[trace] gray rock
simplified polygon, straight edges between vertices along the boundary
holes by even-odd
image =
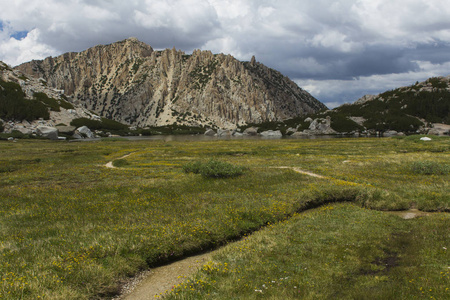
[[[229,130],[218,129],[217,134],[217,136],[221,137],[230,136],[231,136],[231,131]]]
[[[294,133],[290,136],[293,137],[297,137],[310,136],[311,134],[307,132],[302,131],[298,131]]]
[[[310,125],[308,130],[304,130],[304,133],[307,133],[313,135],[319,135],[336,134],[337,132],[331,128],[331,119],[328,115],[325,119],[321,118],[316,119],[312,121]]]
[[[204,135],[209,136],[213,136],[217,133],[212,129],[208,129],[204,134]]]
[[[56,126],[56,127],[60,133],[63,133],[68,134],[74,132],[76,129],[76,127],[72,126]]]
[[[398,132],[394,130],[389,130],[384,132],[383,131],[383,135],[384,137],[388,137],[397,136],[398,134]]]
[[[305,119],[304,122],[308,122],[309,123],[313,122],[313,119],[309,117]]]
[[[77,131],[71,136],[75,139],[82,139],[85,137],[81,136]]]
[[[29,128],[22,127],[18,127],[18,128],[13,129],[16,130],[22,133],[23,134],[28,134],[26,135],[32,134],[32,130]]]
[[[87,126],[82,126],[77,129],[75,133],[77,133],[83,138],[87,138],[91,139],[96,137],[95,136]]]
[[[243,133],[245,135],[255,136],[258,135],[258,128],[256,127],[250,127],[246,129],[245,129]]]
[[[269,130],[267,131],[261,132],[261,136],[266,137],[282,137],[282,135],[281,131],[277,130],[278,131]]]
[[[286,130],[286,134],[292,134],[298,131],[297,130],[296,128],[289,128]]]
[[[38,136],[53,140],[58,140],[58,131],[55,127],[43,126],[38,126],[36,129],[36,133]]]

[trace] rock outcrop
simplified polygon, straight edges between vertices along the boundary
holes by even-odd
[[[328,116],[324,118],[318,118],[313,120],[310,118],[305,119],[305,122],[310,122],[309,128],[300,132],[296,132],[292,134],[292,136],[313,135],[326,135],[337,134],[337,133],[331,126],[331,117]]]
[[[19,90],[23,98],[29,100],[34,99],[36,94],[45,94],[48,99],[56,104],[63,105],[56,108],[45,102],[45,106],[49,113],[47,118],[37,118],[33,120],[25,120],[12,117],[0,121],[0,126],[3,122],[4,133],[10,133],[14,131],[18,131],[26,135],[32,134],[56,140],[59,139],[58,134],[73,131],[69,125],[73,119],[82,118],[99,120],[100,117],[80,106],[69,104],[63,93],[63,91],[48,87],[46,80],[42,78],[35,78],[27,76],[17,69],[13,69],[4,63],[0,61],[0,81],[5,84],[14,85],[14,89]],[[59,131],[56,127],[62,128]],[[0,89],[4,88],[0,84]]]
[[[100,45],[79,53],[67,53],[57,57],[51,57],[38,61],[33,61],[21,65],[15,68],[36,79],[42,78],[48,86],[64,93],[73,104],[78,104],[101,116],[134,126],[161,126],[175,123],[180,125],[207,126],[230,129],[243,124],[270,121],[279,121],[318,111],[326,107],[282,74],[259,63],[253,57],[251,62],[240,62],[230,55],[220,54],[215,55],[208,51],[195,50],[190,56],[175,49],[169,49],[158,51],[134,38],[107,45]]]

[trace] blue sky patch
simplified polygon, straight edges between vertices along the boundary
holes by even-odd
[[[17,40],[21,40],[27,36],[28,32],[29,31],[17,31],[19,32],[15,32],[10,36],[16,39]]]
[[[29,31],[15,31],[9,36],[17,40],[21,40],[26,37]],[[3,31],[8,28],[8,24],[6,23],[2,20],[0,20],[0,31]]]

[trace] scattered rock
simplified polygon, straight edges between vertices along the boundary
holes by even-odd
[[[281,131],[277,130],[278,131],[269,130],[267,131],[261,132],[261,136],[266,137],[282,137],[282,135]]]
[[[91,139],[96,137],[95,136],[87,126],[83,126],[81,127],[80,127],[75,131],[74,138],[87,138]]]
[[[69,134],[75,131],[76,129],[76,127],[72,126],[56,126],[57,130],[58,128],[59,133]]]
[[[384,137],[388,137],[397,136],[398,134],[398,132],[394,130],[389,130],[384,132],[383,131],[383,135]]]
[[[212,129],[208,129],[204,134],[204,135],[209,136],[215,136],[216,134],[216,132]]]
[[[32,134],[32,130],[30,128],[22,127],[17,127],[13,129],[16,130],[22,133],[23,134],[28,135]]]
[[[48,139],[54,140],[58,140],[58,131],[55,127],[43,126],[38,126],[36,129],[36,131],[37,135]]]
[[[298,131],[294,133],[290,136],[293,137],[297,137],[308,136],[312,135],[310,133],[303,131]]]
[[[294,133],[298,131],[297,130],[296,128],[289,128],[285,131],[287,132],[285,133],[289,135]]]
[[[314,119],[311,123],[309,127],[309,129],[303,131],[304,134],[313,135],[320,135],[337,134],[337,132],[331,128],[331,119],[328,115],[324,120],[324,118],[320,118]]]
[[[438,135],[436,136],[450,135],[450,125],[437,123],[434,123],[433,126],[434,127],[430,129],[427,134],[430,135]]]
[[[246,129],[245,129],[243,133],[245,135],[255,136],[258,135],[258,128],[256,127],[250,127]]]
[[[231,136],[231,131],[229,130],[218,129],[217,134],[217,136],[221,137],[230,136]]]

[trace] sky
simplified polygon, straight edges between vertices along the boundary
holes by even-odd
[[[174,48],[190,53],[195,49],[210,50],[214,53],[230,54],[242,61],[249,61],[254,54],[257,61],[281,72],[330,108],[346,103],[351,103],[367,94],[376,94],[398,87],[410,85],[434,76],[450,76],[450,6],[447,0],[227,0],[0,0],[0,60],[12,66],[35,59],[61,55],[66,52],[82,51],[99,44],[109,44],[133,36],[157,49]]]

